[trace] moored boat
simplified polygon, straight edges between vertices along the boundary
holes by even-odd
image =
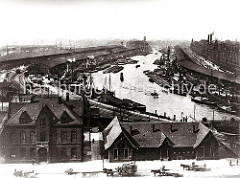
[[[212,101],[210,101],[207,97],[203,97],[198,96],[194,97],[191,99],[192,101],[197,103],[209,105],[216,106],[216,102]]]
[[[104,64],[101,66],[95,68],[100,71],[101,70],[103,70],[107,68],[111,67],[111,64]]]
[[[116,73],[117,73],[121,71],[121,69],[122,71],[124,67],[122,66],[118,66],[111,72]]]
[[[231,108],[233,107],[230,106],[220,105],[221,104],[217,105],[218,109],[225,112],[229,113],[234,114],[237,112]]]
[[[114,66],[110,67],[104,70],[103,72],[104,74],[114,72],[112,73],[117,73],[122,70],[123,70],[124,67],[122,66]]]

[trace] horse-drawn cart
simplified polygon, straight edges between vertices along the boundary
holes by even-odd
[[[105,174],[106,172],[107,176],[122,176],[120,177],[124,176],[128,176],[129,177],[134,176],[137,171],[137,164],[136,166],[135,162],[127,164],[125,164],[121,165],[123,166],[118,166],[114,172],[112,169],[111,169],[104,168],[103,170]]]

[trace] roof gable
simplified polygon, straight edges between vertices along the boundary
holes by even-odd
[[[38,118],[43,116],[49,118],[47,119],[52,119],[54,116],[55,118],[55,116],[46,103],[45,105],[41,110],[38,116]]]
[[[123,134],[125,137],[133,147],[137,148],[140,145],[137,145],[136,141],[130,136],[124,128],[122,128],[118,120],[117,116],[116,115],[114,118],[108,126],[103,130],[104,142],[104,146],[105,150],[109,149],[111,147],[121,134]]]
[[[32,120],[28,113],[26,112],[28,111],[23,111],[19,118],[19,123],[22,124],[27,124],[31,122],[32,122]]]
[[[117,117],[115,116],[113,120],[110,123],[103,131],[103,135],[105,139],[104,140],[104,146],[105,150],[106,150],[112,146],[112,145],[122,132],[122,130],[119,122]]]
[[[208,128],[201,123],[199,123],[199,131],[197,135],[197,139],[194,145],[194,148],[198,147],[202,142],[208,134],[210,131]]]

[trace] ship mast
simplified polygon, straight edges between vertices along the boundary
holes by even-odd
[[[109,72],[109,91],[111,91],[111,74]]]

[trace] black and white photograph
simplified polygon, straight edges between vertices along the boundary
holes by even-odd
[[[0,178],[82,178],[127,177],[147,178],[166,177],[201,178],[240,178],[240,26],[239,22],[240,12],[240,1],[236,0],[0,0],[0,170]]]

